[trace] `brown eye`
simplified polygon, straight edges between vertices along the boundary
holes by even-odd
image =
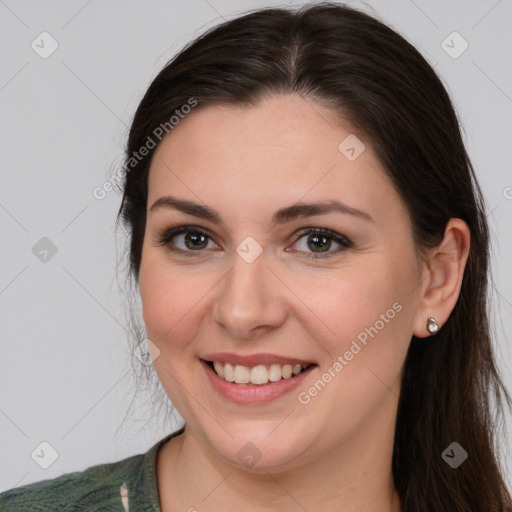
[[[326,252],[331,246],[332,242],[333,241],[324,235],[310,234],[307,238],[307,243],[309,248],[314,252]]]
[[[204,248],[208,245],[207,239],[208,237],[202,234],[198,233],[191,232],[187,232],[184,236],[184,240],[185,246],[189,249],[195,250]]]
[[[299,245],[299,251],[306,253],[306,257],[311,259],[328,257],[341,252],[348,248],[352,248],[354,245],[348,238],[333,231],[323,228],[311,228],[305,232],[302,232],[294,245]],[[333,244],[333,242],[339,246],[330,252],[330,250]]]
[[[204,252],[203,250],[207,248],[210,241],[214,242],[209,235],[204,231],[192,226],[181,226],[167,231],[157,239],[157,244],[166,246],[170,250],[174,252],[186,255],[193,255],[194,252],[199,253]]]

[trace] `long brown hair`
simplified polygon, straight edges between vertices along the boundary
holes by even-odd
[[[471,230],[471,247],[458,301],[449,319],[436,336],[426,341],[413,336],[406,359],[400,393],[392,464],[394,480],[405,512],[511,512],[512,501],[501,474],[495,443],[497,419],[492,412],[503,412],[503,403],[512,404],[495,365],[488,318],[489,238],[485,203],[461,137],[458,121],[448,94],[434,70],[413,46],[396,32],[372,16],[340,4],[318,3],[297,9],[270,8],[254,11],[214,27],[192,42],[166,65],[152,82],[135,113],[128,140],[122,202],[118,214],[129,234],[129,271],[137,283],[146,221],[149,167],[155,148],[149,149],[148,154],[127,166],[136,151],[156,139],[155,128],[165,126],[172,130],[170,119],[193,99],[197,105],[191,115],[205,105],[222,104],[253,106],[265,95],[296,94],[329,107],[366,137],[408,208],[412,221],[414,238],[418,248],[432,247],[440,242],[449,218],[462,218]],[[454,470],[440,455],[454,441],[468,453],[468,459]]]

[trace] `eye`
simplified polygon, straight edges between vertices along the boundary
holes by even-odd
[[[354,247],[354,244],[345,236],[325,228],[309,228],[298,234],[298,238],[294,245],[299,245],[299,252],[308,253],[304,256],[311,259],[326,258],[338,253],[346,249]],[[165,246],[171,251],[175,253],[187,256],[198,256],[206,249],[212,249],[210,242],[217,247],[212,238],[206,231],[195,226],[179,226],[168,230],[155,238],[156,244]],[[334,250],[330,250],[333,245],[333,241],[338,247]]]
[[[180,226],[166,231],[161,235],[156,238],[156,242],[160,245],[166,246],[173,252],[189,256],[195,256],[194,252],[197,253],[203,252],[203,249],[212,248],[208,246],[209,241],[213,242],[212,238],[205,231],[193,226]]]
[[[305,256],[312,259],[326,258],[345,250],[354,247],[354,244],[345,236],[325,228],[310,228],[305,231],[301,232],[297,241],[294,245],[299,245],[300,251],[308,253],[306,252],[313,251]],[[330,252],[333,242],[339,246],[336,250]]]

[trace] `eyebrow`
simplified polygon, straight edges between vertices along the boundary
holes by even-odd
[[[299,218],[330,213],[335,212],[353,216],[363,220],[375,223],[375,220],[366,212],[346,205],[335,199],[312,203],[299,203],[279,209],[273,214],[272,219],[273,224],[282,224],[293,220]],[[182,200],[172,196],[164,196],[157,199],[150,208],[150,212],[161,208],[178,210],[183,213],[191,215],[219,224],[223,223],[222,219],[219,213],[207,206],[203,205],[187,200]]]

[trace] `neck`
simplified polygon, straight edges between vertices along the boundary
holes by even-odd
[[[387,429],[381,424],[370,437],[367,432],[360,431],[347,443],[329,448],[328,453],[321,453],[307,463],[285,471],[266,470],[255,472],[236,467],[216,454],[205,441],[187,426],[184,433],[162,447],[158,460],[158,483],[162,512],[169,512],[177,509],[203,512],[238,508],[254,512],[276,510],[284,512],[302,510],[327,512],[334,511],[401,512],[400,501],[394,487],[391,468],[392,446],[394,435],[394,422],[390,421]]]

